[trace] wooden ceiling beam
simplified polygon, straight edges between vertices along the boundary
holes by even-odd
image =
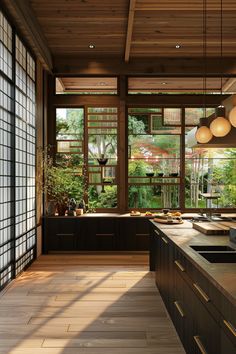
[[[160,58],[154,57],[150,59],[138,58],[132,59],[132,63],[126,63],[114,57],[103,59],[98,59],[86,57],[79,60],[77,56],[59,56],[54,59],[55,64],[54,71],[59,76],[64,74],[67,75],[114,75],[148,75],[152,76],[159,75],[163,76],[174,75],[178,75],[182,76],[187,75],[191,76],[196,74],[202,77],[203,63],[201,58],[190,58],[186,59],[182,58]],[[218,76],[221,71],[220,58],[207,58],[207,73]],[[224,74],[236,75],[236,64],[234,58],[223,58],[222,69]]]
[[[4,4],[8,12],[15,22],[19,30],[28,42],[30,46],[35,53],[46,70],[52,71],[53,67],[53,62],[51,53],[46,43],[46,40],[44,35],[28,2],[29,1],[15,0],[3,0],[3,4]]]
[[[128,21],[126,38],[125,55],[125,62],[128,62],[130,57],[130,53],[132,40],[133,27],[134,21],[134,17],[136,0],[130,0],[129,8]]]

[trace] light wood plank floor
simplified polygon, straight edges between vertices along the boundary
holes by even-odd
[[[0,294],[0,354],[167,354],[181,354],[185,353],[167,313],[154,281],[154,275],[148,271],[148,258],[146,254],[72,255],[50,255],[42,256],[25,272]]]

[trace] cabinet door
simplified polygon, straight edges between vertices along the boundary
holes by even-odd
[[[222,329],[221,332],[221,354],[234,354],[236,353],[236,349],[235,340],[234,342],[232,337],[232,342],[231,340],[225,333]]]
[[[76,228],[76,219],[72,218],[54,218],[48,218],[47,221],[47,226],[48,224],[47,231],[44,237],[48,239],[47,240],[48,251],[76,251],[77,247]]]
[[[192,295],[192,292],[190,288],[183,279],[177,270],[178,269],[174,269],[174,285],[173,308],[173,312],[172,319],[178,334],[182,342],[187,353],[191,353],[192,347],[193,346],[192,341],[194,333],[193,328],[193,324],[192,315],[189,309],[189,306],[191,303],[190,299]]]
[[[83,220],[86,222],[84,227],[85,231],[84,244],[85,250],[100,251],[105,250],[109,250],[111,251],[115,249],[117,233],[116,226],[116,219],[112,217],[107,218],[97,217],[89,217]]]
[[[155,230],[154,226],[150,224],[150,239],[149,256],[149,265],[150,271],[156,271],[157,263],[157,250],[158,250],[156,238],[155,234]]]
[[[161,249],[162,245],[159,231],[154,228],[153,231],[152,236],[154,241],[153,244],[155,248],[154,258],[155,268],[155,281],[160,293],[162,294],[162,257],[163,257]]]
[[[148,219],[141,218],[135,217],[128,218],[119,218],[119,234],[120,250],[137,250],[142,251],[149,250],[149,242],[150,234],[149,223]]]
[[[220,329],[218,324],[211,315],[195,293],[190,282],[187,282],[185,278],[185,271],[183,265],[183,260],[178,258],[179,263],[175,268],[175,294],[176,300],[175,300],[184,313],[184,318],[181,319],[177,314],[178,306],[176,306],[176,314],[173,318],[178,332],[188,354],[220,354]]]

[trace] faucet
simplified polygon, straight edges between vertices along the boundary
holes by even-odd
[[[206,213],[206,217],[210,222],[212,220],[213,210],[212,209],[208,209],[208,211]]]

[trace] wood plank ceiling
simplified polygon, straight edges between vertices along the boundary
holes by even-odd
[[[46,38],[49,48],[54,56],[69,55],[67,56],[77,55],[81,57],[91,57],[100,58],[117,57],[121,59],[145,58],[164,57],[179,58],[202,57],[202,0],[196,0],[112,0],[49,0],[28,0],[31,6]],[[220,0],[207,0],[207,57],[218,57],[220,53]],[[235,57],[236,33],[236,0],[223,0],[223,57]],[[88,48],[90,44],[96,45],[93,49]],[[176,49],[178,43],[180,48]]]

